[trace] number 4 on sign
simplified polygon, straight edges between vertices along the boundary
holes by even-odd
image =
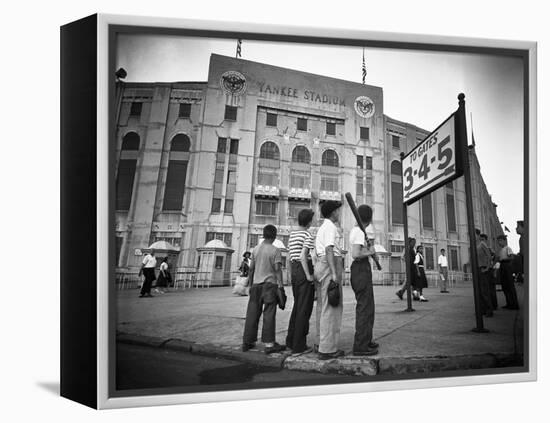
[[[418,172],[419,177],[424,178],[424,180],[428,178],[428,174],[430,170],[430,168],[428,165],[427,160],[428,162],[427,154],[425,154],[420,167],[419,170],[419,174]]]

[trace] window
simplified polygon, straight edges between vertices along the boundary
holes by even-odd
[[[271,216],[275,216],[277,211],[277,202],[273,201],[265,200],[257,200],[256,203],[256,214],[258,215]]]
[[[363,204],[364,200],[363,199],[363,178],[359,175],[356,179],[356,196],[355,200],[357,205]]]
[[[446,195],[447,222],[447,228],[449,232],[456,232],[456,220],[454,200],[454,194],[452,194],[448,192]]]
[[[451,271],[459,271],[459,267],[458,256],[459,258],[458,252],[458,248],[456,247],[450,247],[448,248],[449,252],[449,266]]]
[[[232,121],[236,121],[237,119],[237,107],[234,106],[230,106],[226,105],[225,108],[224,120]]]
[[[231,139],[230,142],[230,149],[229,153],[232,154],[238,154],[239,140],[237,139]]]
[[[218,269],[222,269],[223,267],[223,256],[216,256],[215,263],[215,268]]]
[[[368,196],[373,195],[373,190],[372,177],[367,177],[365,178],[366,194]]]
[[[169,160],[169,163],[165,187],[163,205],[163,210],[168,211],[175,211],[182,210],[184,194],[188,161],[184,160]]]
[[[360,139],[363,140],[369,140],[369,138],[370,128],[366,127],[360,127]]]
[[[189,118],[191,113],[191,104],[189,103],[180,103],[179,106],[179,110],[178,117],[181,118]]]
[[[366,156],[366,161],[365,166],[366,170],[372,170],[372,157],[370,156]]]
[[[304,163],[309,164],[311,159],[309,151],[305,146],[296,146],[293,151],[292,154],[292,162],[299,163]]]
[[[289,200],[288,203],[288,216],[291,218],[297,219],[298,215],[301,210],[310,208],[310,202],[300,201],[295,201]]]
[[[120,255],[122,250],[122,246],[124,239],[124,238],[121,234],[117,234],[115,238],[115,265],[118,266],[119,262]]]
[[[223,183],[224,177],[224,169],[216,169],[215,171],[215,175],[214,182],[217,183]]]
[[[362,169],[363,169],[363,165],[364,161],[363,162],[363,157],[364,156],[360,155],[355,156],[357,157],[357,168]]]
[[[310,172],[301,170],[291,169],[290,178],[290,187],[293,188],[302,188],[302,189],[310,187]]]
[[[142,104],[144,103],[138,102],[132,102],[130,110],[130,116],[133,117],[140,117],[142,112]]]
[[[140,146],[140,138],[138,134],[134,132],[128,132],[123,138],[122,143],[121,150],[128,151],[138,151]]]
[[[297,121],[297,130],[302,131],[307,131],[307,119],[303,118],[298,118]]]
[[[225,153],[226,151],[226,146],[227,142],[226,138],[218,138],[218,142],[217,151],[219,153]]]
[[[259,239],[259,234],[249,234],[248,237],[248,248],[252,249],[253,248],[258,245]]]
[[[276,160],[280,160],[279,148],[274,142],[268,141],[261,146],[260,151],[260,158]]]
[[[205,243],[207,243],[215,239],[223,241],[227,246],[231,246],[232,238],[232,233],[212,232],[207,232],[206,234],[206,238]]]
[[[322,165],[325,166],[337,167],[339,166],[339,162],[337,153],[334,150],[328,149],[323,152],[322,157]]]
[[[434,270],[434,250],[433,246],[424,245],[424,251],[425,265],[427,270]]]
[[[395,148],[399,149],[400,147],[400,137],[395,135],[392,135],[392,146]]]
[[[391,241],[390,248],[391,253],[397,253],[402,254],[404,250],[404,243],[402,242],[395,241]]]
[[[277,125],[277,114],[271,113],[267,113],[266,118],[266,126],[276,127]]]
[[[336,135],[336,124],[333,122],[327,122],[326,125],[326,134],[329,135]]]
[[[321,183],[320,190],[322,191],[339,192],[338,181],[338,177],[337,175],[325,174],[321,174]]]
[[[279,186],[279,174],[277,169],[264,168],[260,168],[258,171],[258,185],[263,185],[268,186],[275,187]]]
[[[432,200],[431,195],[427,195],[422,198],[421,202],[422,224],[423,228],[428,229],[433,229],[433,221],[432,204]]]
[[[189,152],[190,148],[190,140],[188,136],[184,134],[178,134],[172,139],[170,149],[171,152],[176,151],[185,152]]]
[[[403,207],[402,203],[403,199],[402,187],[401,164],[398,160],[391,162],[391,192],[392,202],[391,206],[392,212],[392,224],[403,224]]]
[[[227,214],[232,214],[233,210],[233,200],[226,199],[225,202],[224,213]]]
[[[137,156],[136,158],[126,159],[119,159],[117,178],[116,181],[116,210],[127,211],[130,209],[137,161]],[[134,132],[130,132],[124,136],[121,147],[122,151],[135,151],[139,150],[140,143],[140,139],[138,134]]]
[[[214,213],[219,213],[221,209],[221,199],[219,198],[213,198],[212,203],[212,207],[211,212]]]
[[[162,241],[166,241],[176,248],[180,248],[183,244],[184,233],[178,232],[157,232],[152,234],[152,242]]]

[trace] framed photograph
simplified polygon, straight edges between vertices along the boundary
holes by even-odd
[[[511,382],[536,380],[536,340],[536,42],[527,42],[241,24],[97,14],[61,27],[61,194],[62,198],[61,395],[94,408],[108,408]]]

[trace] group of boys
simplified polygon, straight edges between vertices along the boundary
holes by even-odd
[[[302,316],[300,322],[302,342],[291,342],[296,336],[296,319],[291,319],[286,345],[276,343],[275,334],[276,313],[278,300],[283,283],[282,274],[282,259],[280,250],[273,245],[277,235],[276,226],[268,225],[263,228],[264,241],[253,249],[249,274],[250,290],[245,322],[242,350],[247,351],[256,345],[259,319],[263,313],[263,324],[261,338],[266,354],[281,352],[289,346],[293,353],[302,353],[314,350],[322,360],[340,357],[345,353],[338,348],[343,311],[342,286],[344,272],[341,230],[338,228],[342,203],[334,201],[325,201],[321,206],[321,214],[324,219],[312,244],[304,244],[304,255],[309,249],[309,257],[313,262],[313,278],[304,262],[307,278],[314,291],[317,302],[316,317],[316,340],[313,348],[305,347],[305,338],[309,330],[309,319],[312,311],[307,305],[301,310],[293,310],[292,314]],[[353,259],[351,267],[351,286],[356,298],[356,324],[353,351],[353,355],[373,355],[378,353],[378,344],[373,341],[373,330],[375,309],[370,259],[376,253],[359,227],[355,226],[350,233],[351,255]],[[367,205],[360,205],[358,211],[365,228],[372,222],[372,209]],[[292,279],[295,307],[308,302],[297,298],[301,291],[295,288],[296,281],[293,274]],[[309,222],[300,223],[301,229],[308,228]],[[313,295],[306,294],[312,307]],[[313,215],[311,210],[307,209],[309,218],[310,223]]]

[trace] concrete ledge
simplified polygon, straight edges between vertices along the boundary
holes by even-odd
[[[116,337],[116,342],[121,342],[127,344],[139,345],[144,346],[148,346],[156,348],[162,347],[166,340],[162,338],[156,337],[144,336],[140,335],[126,334],[119,333]]]
[[[229,359],[254,365],[271,367],[297,371],[358,376],[397,375],[437,372],[453,370],[486,369],[490,368],[523,366],[523,357],[517,354],[509,353],[447,356],[415,357],[382,357],[370,358],[351,355],[329,360],[319,360],[316,354],[312,353],[296,356],[292,356],[289,351],[267,355],[261,350],[255,348],[245,352],[234,346],[224,346],[206,343],[199,343],[176,339],[165,339],[154,337],[123,333],[118,332],[115,340],[121,343],[160,348],[196,354]]]
[[[399,357],[379,358],[378,363],[379,370],[377,374],[386,375],[401,375],[415,373],[426,373],[453,370],[480,369],[497,367],[497,358],[492,354],[482,354],[480,355],[446,356],[424,357]]]

